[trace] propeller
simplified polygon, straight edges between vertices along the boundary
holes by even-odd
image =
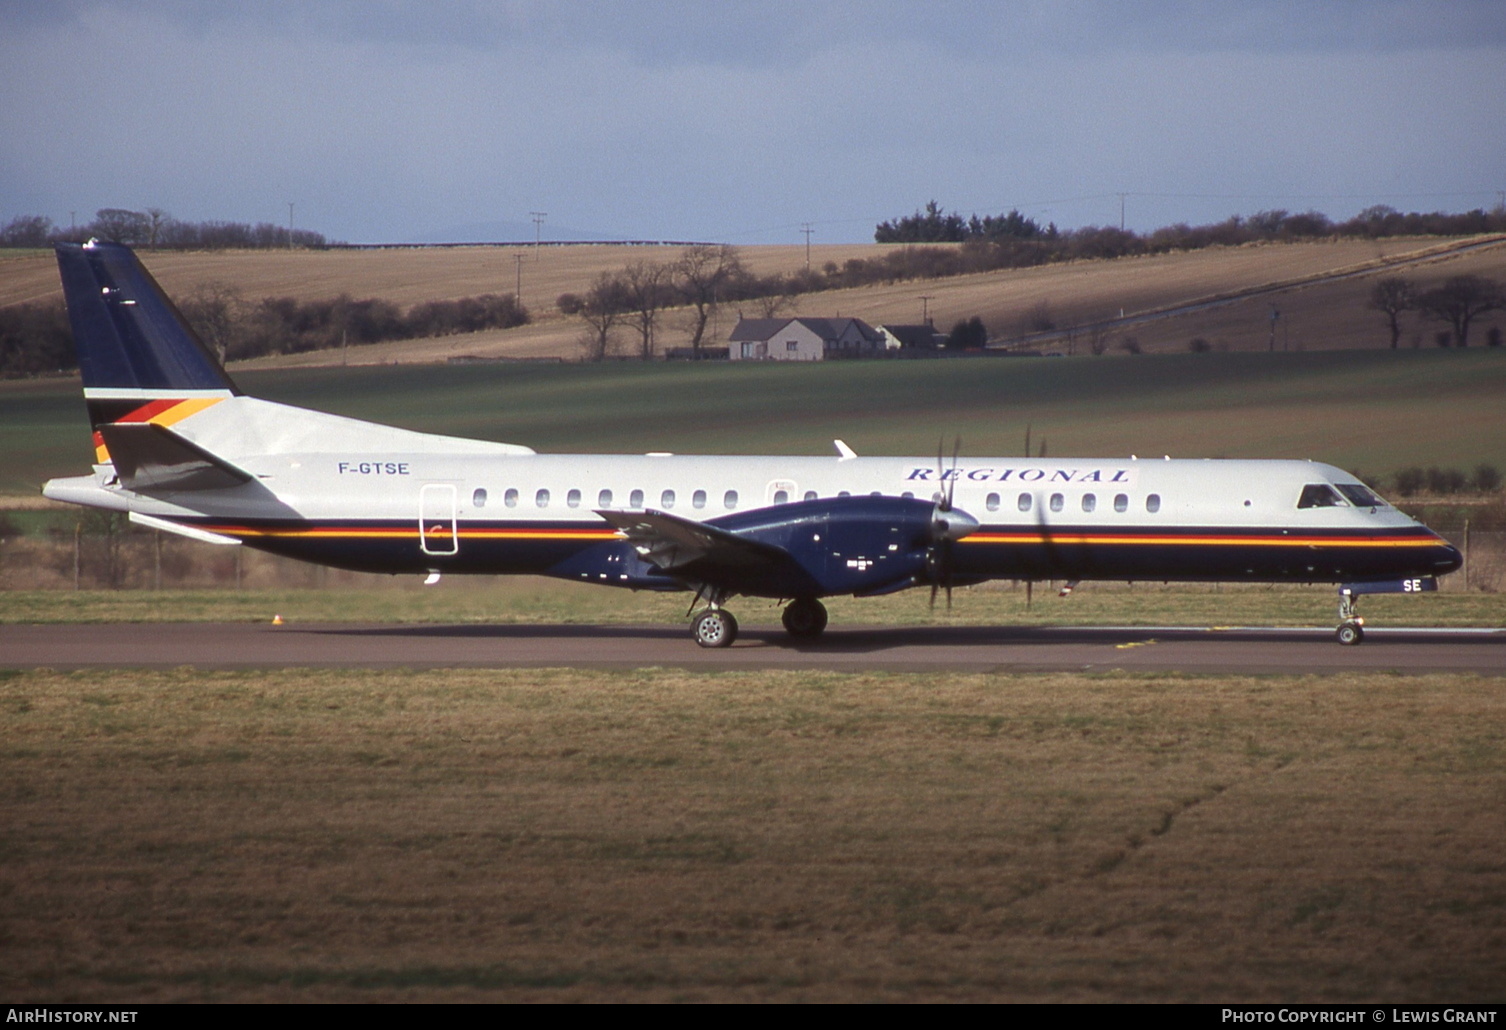
[[[952,606],[953,568],[953,546],[956,541],[978,529],[979,522],[966,513],[955,509],[953,503],[955,489],[957,464],[961,444],[960,437],[955,438],[950,475],[944,470],[944,440],[938,440],[938,458],[937,463],[939,488],[936,494],[930,529],[930,543],[927,550],[926,565],[931,587],[929,606],[933,611],[939,590],[945,587],[948,612]]]

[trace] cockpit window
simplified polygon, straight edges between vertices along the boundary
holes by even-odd
[[[1323,483],[1305,485],[1298,501],[1298,509],[1344,506],[1345,502],[1330,484]]]
[[[1385,502],[1366,487],[1357,483],[1355,484],[1338,484],[1337,489],[1350,503],[1357,507],[1381,507]]]

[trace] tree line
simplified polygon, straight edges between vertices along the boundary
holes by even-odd
[[[1287,242],[1337,237],[1379,238],[1398,236],[1457,236],[1506,231],[1506,208],[1455,213],[1403,213],[1385,205],[1371,206],[1347,221],[1336,222],[1319,212],[1262,211],[1248,217],[1235,215],[1220,222],[1196,226],[1181,222],[1143,234],[1110,226],[1088,226],[1074,230],[1058,230],[1054,223],[1044,226],[1014,210],[999,216],[963,218],[958,212],[946,212],[933,200],[915,214],[879,223],[874,232],[875,243],[956,243],[997,246],[983,249],[993,259],[1035,264],[1084,258],[1115,257],[1269,241]]]
[[[179,305],[180,312],[222,362],[264,356],[514,327],[530,322],[528,310],[512,294],[493,294],[415,304],[406,309],[381,299],[353,299],[346,293],[332,299],[303,301],[290,297],[267,297],[252,302],[227,283],[209,283],[193,291]],[[0,378],[15,378],[71,370],[78,366],[65,306],[58,301],[48,304],[25,304],[0,309]]]
[[[1475,275],[1460,275],[1448,278],[1440,285],[1424,290],[1407,277],[1395,276],[1379,279],[1371,289],[1366,306],[1381,313],[1390,334],[1390,348],[1397,349],[1402,333],[1402,315],[1414,310],[1427,319],[1446,324],[1451,328],[1438,332],[1434,341],[1440,346],[1468,347],[1470,328],[1476,318],[1491,311],[1506,309],[1506,287],[1492,279]],[[1487,344],[1492,347],[1502,346],[1500,329],[1492,327],[1487,336]]]
[[[59,227],[43,215],[19,215],[0,229],[0,248],[39,248],[62,242],[83,242],[93,238],[140,247],[180,250],[323,248],[332,244],[322,233],[263,222],[254,224],[224,221],[187,222],[176,219],[160,208],[149,208],[144,211],[105,207],[97,211],[94,220],[82,226]]]

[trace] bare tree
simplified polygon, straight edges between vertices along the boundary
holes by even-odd
[[[629,310],[626,291],[621,279],[612,273],[604,272],[598,275],[585,295],[565,294],[560,297],[558,303],[561,311],[568,315],[577,315],[584,321],[586,327],[580,342],[587,361],[601,361],[612,349],[613,331]]]
[[[1506,308],[1506,291],[1499,282],[1473,274],[1449,277],[1442,285],[1418,295],[1416,306],[1431,318],[1448,323],[1452,326],[1456,346],[1467,347],[1469,326],[1474,318],[1486,312]]]
[[[708,324],[718,304],[724,299],[729,285],[746,274],[736,249],[729,245],[698,245],[686,248],[674,267],[674,284],[681,297],[692,309],[689,327],[693,354],[698,360]]]
[[[145,210],[145,229],[147,246],[154,249],[162,243],[167,227],[172,220],[170,215],[161,208],[152,207]]]
[[[222,281],[212,281],[203,284],[194,290],[181,306],[182,313],[207,346],[214,348],[221,363],[225,362],[227,354],[241,329],[242,320],[245,316],[245,304],[241,295],[235,287]]]
[[[781,282],[777,288],[772,288],[774,284],[765,282],[769,289],[753,299],[754,306],[762,318],[774,318],[794,306],[795,295],[793,286],[788,279],[780,277]]]
[[[147,237],[149,229],[149,219],[144,213],[122,209],[107,208],[96,211],[96,219],[91,228],[95,235],[101,236],[112,242],[133,245],[143,242]]]
[[[12,219],[4,228],[0,228],[0,246],[13,247],[46,247],[54,228],[50,219],[43,216],[20,215]]]
[[[655,333],[659,312],[673,299],[670,285],[671,269],[665,265],[639,261],[626,266],[620,278],[624,301],[628,308],[628,317],[639,336],[639,357],[645,361],[652,361],[655,353]]]
[[[1400,317],[1403,312],[1417,307],[1417,294],[1414,285],[1404,277],[1388,277],[1375,282],[1366,305],[1370,309],[1379,311],[1385,316],[1390,333],[1390,347],[1397,350],[1401,333]]]

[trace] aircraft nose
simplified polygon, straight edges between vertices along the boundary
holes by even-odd
[[[1437,550],[1439,555],[1434,559],[1435,574],[1441,575],[1455,571],[1463,566],[1463,555],[1459,549],[1439,536]]]

